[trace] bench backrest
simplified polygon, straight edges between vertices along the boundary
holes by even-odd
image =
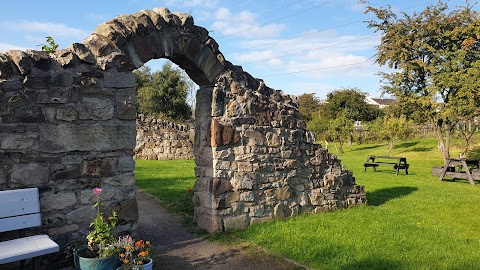
[[[26,188],[28,189],[23,189],[0,191],[0,232],[3,232],[21,229],[39,226],[41,225],[39,195],[38,188]]]

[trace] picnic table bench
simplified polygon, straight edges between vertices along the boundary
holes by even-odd
[[[432,174],[439,177],[439,182],[441,182],[444,177],[449,177],[461,179],[468,179],[471,185],[475,185],[474,180],[480,180],[479,162],[478,160],[462,158],[457,159],[455,158],[447,158],[445,166],[441,167],[436,167],[432,168]],[[460,168],[458,170],[455,169],[455,166]]]
[[[366,162],[364,162],[364,170],[365,172],[368,167],[373,167],[376,172],[376,168],[380,165],[392,165],[396,172],[397,177],[400,169],[405,169],[406,174],[408,174],[408,170],[409,166],[405,157],[385,156],[380,156],[372,155],[367,158]]]
[[[39,193],[37,188],[23,189],[0,191],[0,233],[28,228],[40,226],[41,224]],[[43,234],[41,235],[36,235],[0,242],[0,265],[21,260],[20,266],[22,270],[25,265],[25,260],[33,257],[33,269],[39,269],[39,256],[57,252],[59,251],[59,245],[51,239],[48,235]],[[1,265],[0,269],[3,269]]]

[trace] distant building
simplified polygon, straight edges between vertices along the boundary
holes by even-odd
[[[372,105],[377,106],[380,108],[384,108],[396,102],[398,102],[394,99],[382,98],[378,98],[366,97],[365,100],[367,103],[368,104]]]

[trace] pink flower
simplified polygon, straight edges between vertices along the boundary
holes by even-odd
[[[98,194],[102,193],[103,190],[102,189],[97,187],[98,188],[94,188],[93,191],[93,193],[96,195],[100,195]]]

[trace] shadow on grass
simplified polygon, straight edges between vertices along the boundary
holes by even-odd
[[[417,141],[415,142],[407,142],[399,144],[394,147],[395,149],[404,148],[409,148],[414,146],[418,144],[419,142]]]
[[[372,269],[381,270],[392,270],[403,269],[403,265],[402,265],[401,261],[387,260],[388,259],[378,258],[369,258],[359,261],[353,262],[349,264],[343,266],[339,269],[346,270],[358,270],[363,269],[368,270]]]
[[[403,197],[408,195],[418,190],[418,188],[416,187],[402,186],[404,187],[393,187],[389,188],[381,189],[371,192],[367,192],[367,195],[368,205],[375,206],[379,206],[393,199]]]
[[[357,147],[351,151],[359,151],[373,149],[378,148],[383,146],[385,145],[373,145],[373,146]]]

